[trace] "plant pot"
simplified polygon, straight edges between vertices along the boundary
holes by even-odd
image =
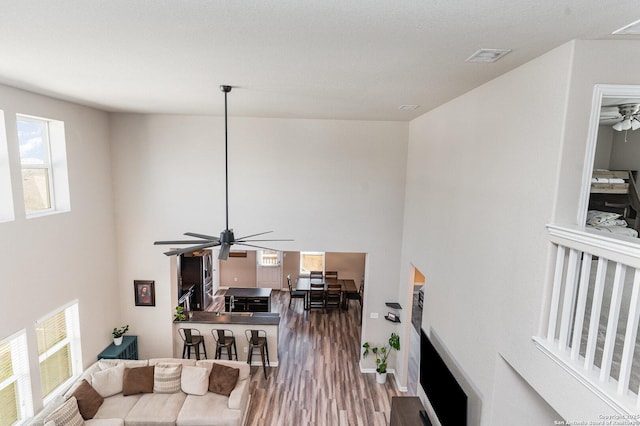
[[[387,379],[387,372],[383,373],[376,372],[376,382],[379,384],[385,384]]]
[[[114,337],[113,339],[114,345],[119,346],[122,344],[123,339],[122,335],[121,337]]]

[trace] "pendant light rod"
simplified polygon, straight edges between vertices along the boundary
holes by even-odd
[[[220,88],[224,93],[224,115],[225,137],[225,189],[226,221],[226,225],[225,230],[229,230],[229,223],[228,218],[229,218],[228,185],[228,128],[227,130],[228,124],[227,101],[227,95],[231,90],[233,86],[225,85],[221,85]]]

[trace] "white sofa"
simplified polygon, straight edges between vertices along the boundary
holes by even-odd
[[[52,401],[36,416],[26,424],[33,426],[57,426],[69,424],[84,424],[89,426],[240,426],[244,424],[250,401],[250,367],[245,362],[221,360],[199,360],[168,358],[145,360],[102,360],[95,363],[85,370],[64,395]],[[113,387],[122,375],[121,370],[153,365],[157,376],[159,369],[174,368],[181,371],[181,384],[178,392],[158,393],[158,376],[155,377],[154,389],[153,393],[141,393],[124,396],[120,386],[119,392]],[[65,410],[76,410],[78,405],[74,393],[84,378],[93,389],[104,398],[101,404],[91,419],[84,419],[74,412],[75,419],[60,418]],[[229,396],[209,391],[208,385],[213,363],[235,368],[239,370],[237,381]],[[205,368],[207,372],[206,376],[207,384],[202,383]]]

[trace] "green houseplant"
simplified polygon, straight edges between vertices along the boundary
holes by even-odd
[[[116,346],[119,346],[122,342],[123,338],[122,336],[128,331],[129,327],[129,325],[125,325],[125,326],[118,328],[114,328],[112,332],[113,339]]]
[[[399,336],[395,333],[391,333],[390,337],[387,344],[382,346],[372,346],[368,341],[363,344],[364,351],[363,356],[365,359],[371,351],[376,357],[376,378],[379,383],[386,383],[387,365],[387,359],[391,352],[391,349],[400,350]]]
[[[182,306],[178,305],[175,309],[174,320],[177,321],[185,321],[187,318],[186,314],[184,313],[184,309]]]

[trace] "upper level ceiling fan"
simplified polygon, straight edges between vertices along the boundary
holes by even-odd
[[[278,241],[293,241],[289,239],[248,239],[273,232],[274,231],[268,231],[241,237],[236,239],[234,235],[233,229],[229,229],[228,187],[228,160],[227,147],[228,143],[227,116],[227,95],[231,90],[233,86],[223,85],[219,88],[224,92],[225,106],[224,116],[225,120],[225,194],[226,216],[226,228],[221,232],[219,237],[190,232],[183,233],[184,235],[196,238],[195,240],[179,240],[155,241],[153,245],[192,245],[189,247],[171,250],[163,253],[168,256],[177,255],[201,250],[207,248],[220,246],[220,252],[218,258],[221,260],[227,260],[232,245],[239,245],[270,250],[274,249],[253,244],[255,242]]]

